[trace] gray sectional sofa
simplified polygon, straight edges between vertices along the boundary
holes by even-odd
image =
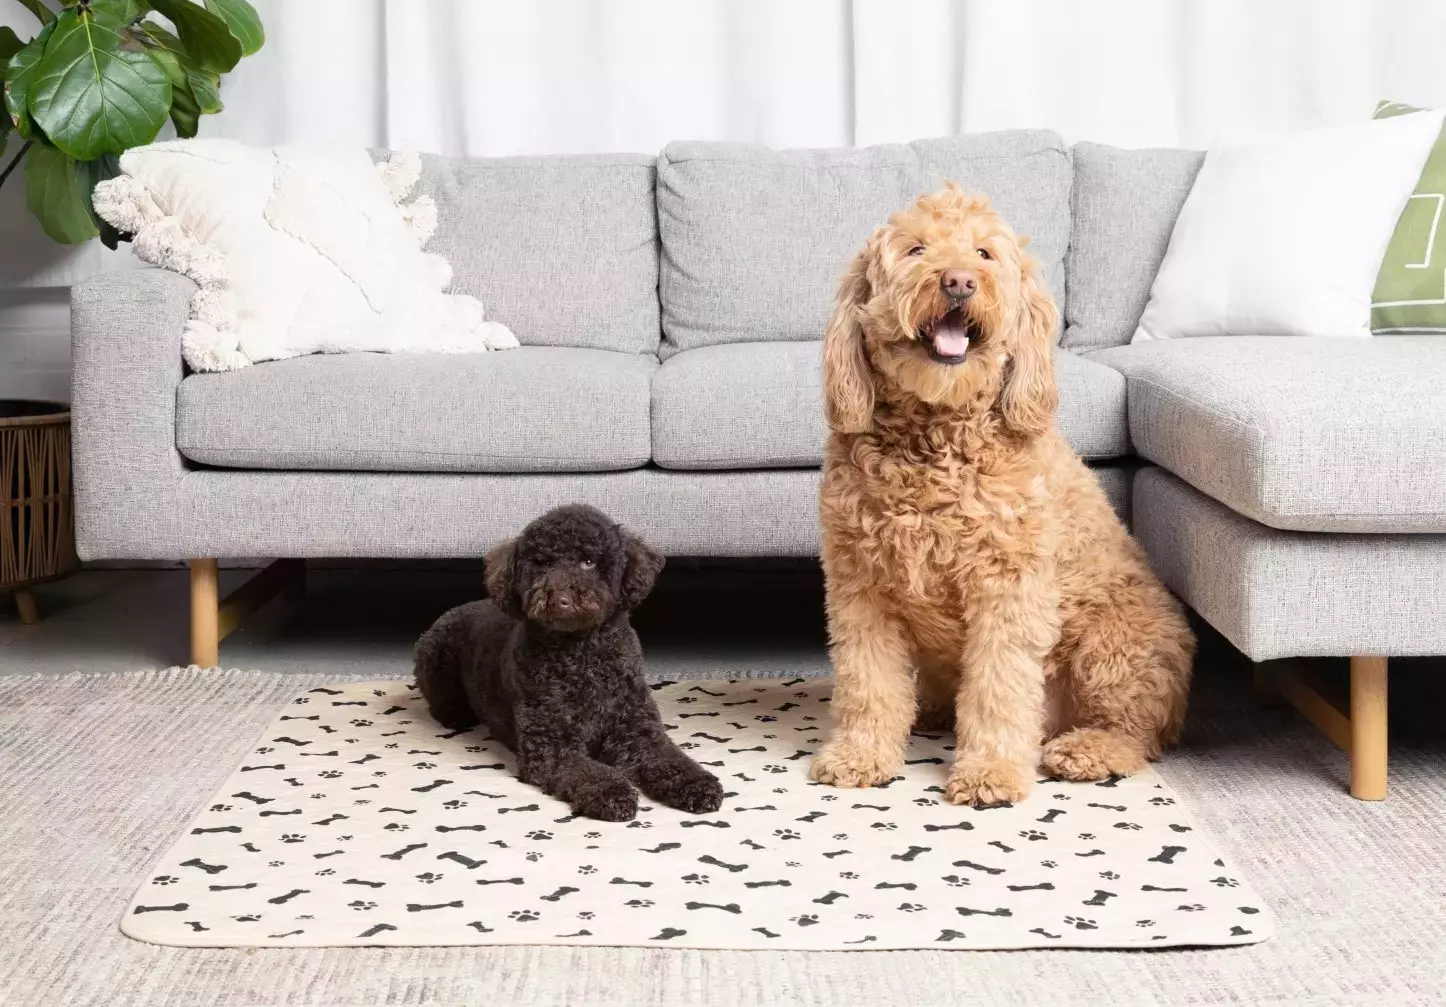
[[[193,284],[156,269],[98,276],[73,290],[75,473],[79,550],[85,559],[194,559],[197,663],[214,663],[216,632],[216,557],[475,557],[551,504],[582,499],[608,510],[672,555],[815,556],[817,471],[825,438],[817,356],[837,277],[866,234],[893,210],[949,179],[988,193],[1038,256],[1066,319],[1056,359],[1062,433],[1092,465],[1173,590],[1253,659],[1353,654],[1355,715],[1349,719],[1293,677],[1276,683],[1340,741],[1354,747],[1358,796],[1383,796],[1385,656],[1446,653],[1446,337],[1394,336],[1360,341],[1249,336],[1128,345],[1202,154],[1175,150],[1127,151],[1082,142],[1071,149],[1050,131],[1013,131],[852,150],[780,151],[720,143],[672,143],[658,156],[581,156],[487,160],[426,158],[422,187],[438,201],[440,224],[431,247],[453,261],[456,290],[474,294],[526,344],[520,350],[476,356],[313,356],[222,374],[184,374],[178,344]]]

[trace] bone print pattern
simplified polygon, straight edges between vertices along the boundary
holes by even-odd
[[[869,791],[841,790],[808,781],[809,757],[828,736],[829,681],[794,679],[660,684],[654,690],[665,725],[682,747],[717,774],[728,794],[719,813],[693,817],[644,801],[634,822],[610,823],[573,816],[566,805],[514,779],[512,754],[480,731],[451,732],[432,721],[416,688],[402,682],[370,682],[310,690],[286,708],[141,886],[121,925],[134,938],[178,947],[547,944],[742,949],[1150,947],[1255,943],[1272,935],[1271,915],[1241,876],[1224,862],[1154,771],[1102,784],[1043,783],[1019,806],[977,810],[941,801],[953,746],[948,735],[915,733],[902,776]]]

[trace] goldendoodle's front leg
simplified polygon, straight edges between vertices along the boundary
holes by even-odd
[[[1052,577],[1037,573],[1004,585],[992,585],[992,593],[974,596],[968,621],[956,709],[957,750],[945,797],[953,803],[985,806],[1020,801],[1027,795],[1037,769],[1045,712],[1044,661],[1060,636],[1058,598]]]
[[[835,678],[831,704],[834,721],[832,736],[812,762],[811,775],[818,781],[842,787],[867,787],[890,781],[900,768],[915,712],[914,685],[911,673],[911,651],[903,626],[874,599],[858,594],[839,596],[839,592],[830,589],[828,603],[831,655]]]

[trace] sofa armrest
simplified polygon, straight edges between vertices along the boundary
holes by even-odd
[[[73,287],[71,297],[73,461],[78,551],[83,559],[130,558],[181,558],[166,550],[174,541],[178,518],[177,486],[187,470],[175,444],[176,393],[183,376],[181,341],[196,283],[178,274],[158,268],[98,275]]]

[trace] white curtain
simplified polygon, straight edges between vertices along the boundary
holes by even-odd
[[[1132,146],[1207,145],[1214,136],[1360,121],[1380,98],[1446,106],[1446,3],[1441,0],[269,0],[253,0],[265,21],[268,42],[223,83],[226,112],[204,121],[204,131],[260,144],[304,142],[411,147],[450,154],[497,155],[620,150],[654,152],[670,139],[695,138],[793,146],[868,144],[1008,127],[1049,127],[1067,137]],[[0,192],[0,385],[18,360],[13,332],[29,302],[12,288],[64,285],[102,268],[125,268],[127,256],[95,247],[65,251],[46,241],[23,212],[23,187],[13,181]],[[25,9],[0,0],[0,22],[30,30]],[[32,336],[24,358],[64,358],[63,344],[37,350]]]

